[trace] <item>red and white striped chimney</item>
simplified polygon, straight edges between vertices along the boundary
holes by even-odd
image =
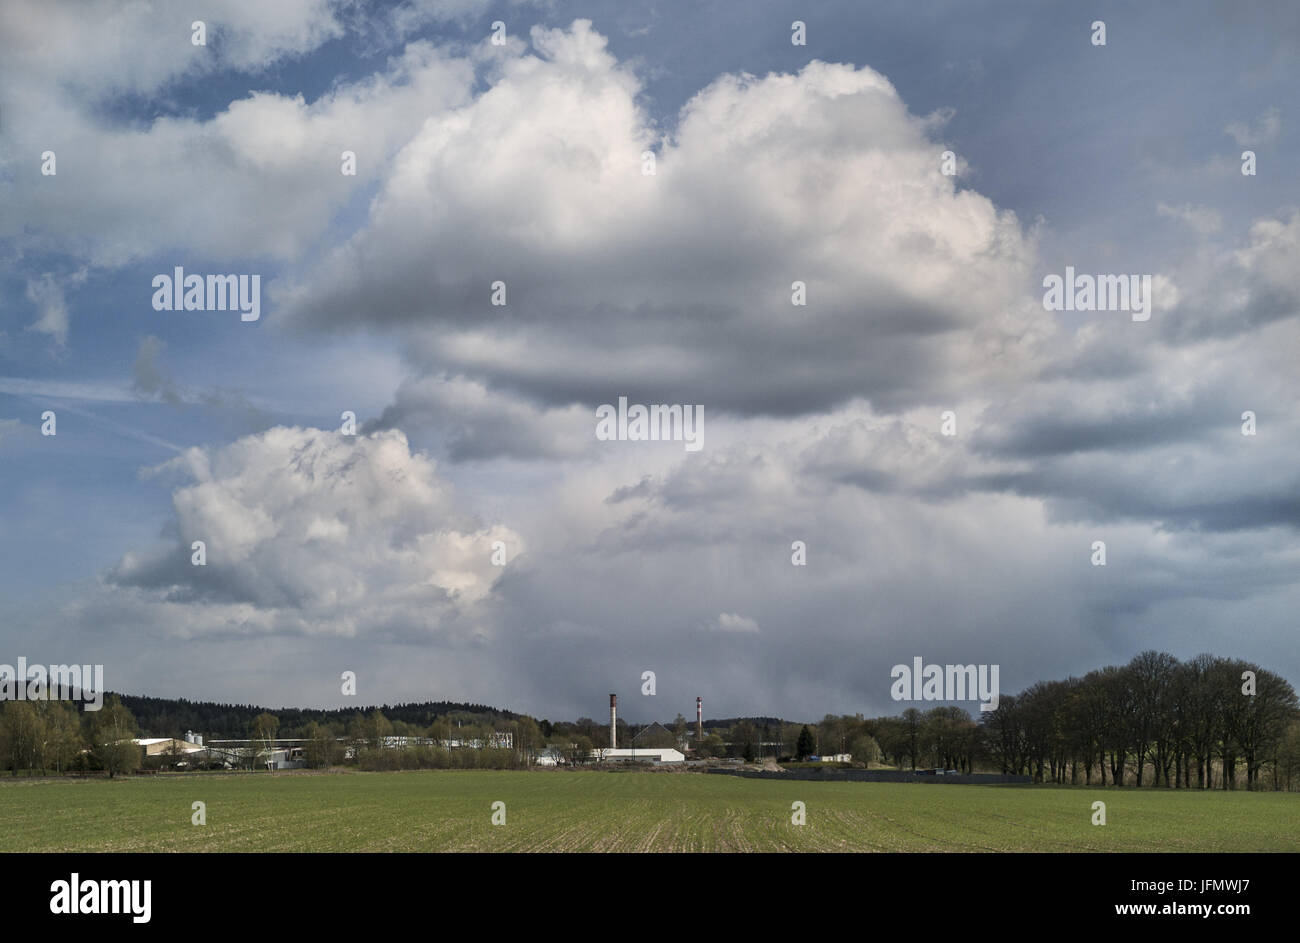
[[[702,716],[702,697],[697,697],[697,745],[701,742],[703,737]]]

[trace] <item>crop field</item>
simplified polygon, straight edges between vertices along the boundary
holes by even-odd
[[[645,851],[892,851],[1227,852],[1300,851],[1300,794],[920,784],[777,782],[704,774],[570,772],[422,771],[161,776],[120,780],[0,780],[0,822],[8,851],[202,852]],[[1093,826],[1091,805],[1098,798],[1106,803],[1107,825]],[[806,804],[806,825],[791,824],[793,802]],[[194,802],[205,803],[206,825],[192,824]],[[504,824],[493,825],[493,805],[504,802]]]

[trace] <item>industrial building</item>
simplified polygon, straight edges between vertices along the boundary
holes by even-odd
[[[645,763],[651,765],[658,765],[684,763],[686,759],[684,754],[674,748],[612,748],[594,751],[592,756],[600,762],[613,763]]]
[[[158,756],[165,755],[186,754],[203,751],[203,747],[187,741],[173,738],[134,738],[131,742],[143,748],[145,756]]]
[[[669,748],[641,747],[617,748],[617,694],[610,693],[610,747],[593,751],[592,757],[595,761],[605,763],[643,763],[653,765],[684,763],[686,759],[685,755],[677,749]],[[697,697],[697,711],[703,711],[699,706],[700,701]]]

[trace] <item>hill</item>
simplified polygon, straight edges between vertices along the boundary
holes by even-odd
[[[137,720],[143,737],[177,737],[190,730],[212,738],[240,738],[246,736],[256,716],[264,712],[274,714],[279,720],[279,736],[289,738],[299,736],[310,723],[346,723],[358,713],[367,713],[376,707],[391,721],[427,727],[441,716],[466,723],[484,724],[517,719],[519,714],[485,705],[443,701],[359,706],[339,709],[279,708],[119,694],[120,699]]]

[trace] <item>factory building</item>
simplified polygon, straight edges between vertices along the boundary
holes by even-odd
[[[674,748],[648,748],[612,748],[595,751],[593,755],[601,762],[610,763],[642,763],[653,765],[684,763],[686,756]]]
[[[608,748],[593,750],[592,759],[602,763],[642,763],[652,765],[665,765],[685,762],[686,757],[680,750],[664,747],[638,747],[618,748],[617,743],[617,694],[610,693],[610,739]],[[702,711],[700,701],[697,697],[697,712]],[[655,723],[664,733],[669,733],[663,726]]]

